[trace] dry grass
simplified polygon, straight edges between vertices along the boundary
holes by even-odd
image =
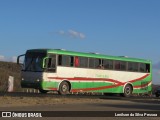
[[[94,99],[82,98],[84,99],[74,98],[75,99],[71,98],[56,98],[52,97],[54,98],[48,97],[16,97],[4,96],[0,96],[0,107],[6,107],[21,106],[30,106],[45,105],[63,104],[67,104],[71,103],[75,104],[74,103],[78,104],[83,102],[83,103],[87,102],[85,103],[90,103],[99,102],[102,100],[98,99]]]

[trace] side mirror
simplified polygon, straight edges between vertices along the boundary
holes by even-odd
[[[20,62],[20,58],[23,56],[25,56],[25,54],[21,54],[23,55],[19,55],[17,58],[17,64],[21,64],[22,65]]]
[[[42,68],[47,68],[47,61],[48,57],[46,57],[43,59]]]

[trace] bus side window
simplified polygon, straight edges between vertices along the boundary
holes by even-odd
[[[128,62],[128,71],[133,71],[133,63],[132,62]]]
[[[120,70],[120,61],[115,61],[115,70]]]
[[[64,66],[69,66],[70,65],[69,62],[70,64],[69,60],[69,56],[65,55],[59,55],[59,65]]]
[[[92,58],[89,58],[89,68],[94,68],[94,60],[96,59]]]
[[[128,62],[128,71],[137,72],[138,72],[138,63],[134,62]]]
[[[58,58],[58,65],[60,65],[61,67],[62,63],[62,55],[59,55]]]
[[[125,71],[126,70],[126,66],[127,62],[125,62],[121,61],[120,64],[120,69]]]
[[[150,64],[146,64],[146,72],[148,72],[149,74],[150,70]]]
[[[140,63],[140,70],[139,68],[140,72],[146,72],[146,65],[144,63]]]
[[[101,59],[95,59],[94,65],[95,63],[95,68],[99,68],[99,70],[102,66]]]
[[[113,60],[105,60],[103,61],[104,69],[113,69]]]
[[[69,64],[72,68],[74,65],[74,57],[73,56],[69,56]]]
[[[52,66],[52,59],[50,58],[48,58],[47,68],[51,68]]]
[[[55,71],[56,67],[55,63],[56,65],[55,58],[50,57],[52,58],[47,58],[45,62],[45,66],[47,69],[47,71]]]

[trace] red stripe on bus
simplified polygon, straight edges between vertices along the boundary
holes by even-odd
[[[48,79],[52,79],[61,80],[65,80],[63,79],[68,80],[72,80],[77,81],[75,80],[84,81],[105,81],[118,83],[122,83],[122,82],[115,80],[111,79],[99,78],[87,78],[83,77],[85,78],[82,77],[78,78],[80,77],[75,78],[77,77],[73,78],[69,78],[57,77],[48,77]]]
[[[61,80],[65,80],[63,79],[68,80],[73,80],[86,81],[106,81],[110,82],[119,83],[117,84],[124,83],[117,80],[104,78],[92,78],[78,77],[72,78],[58,77],[48,77],[48,79],[52,79]],[[132,83],[135,82],[140,81],[148,76],[150,74],[147,74],[139,78],[133,80],[127,81]]]
[[[72,89],[71,92],[85,91],[92,91],[99,90],[112,88],[122,86],[120,85],[124,85],[124,83],[119,83],[121,84],[107,86],[103,86],[94,88],[88,88],[76,89]]]
[[[135,82],[140,81],[150,75],[148,74],[145,75],[139,78],[132,80],[128,81],[132,83]]]
[[[145,84],[140,85],[136,86],[133,87],[135,88],[141,88],[146,87],[152,82],[150,81]]]
[[[55,77],[47,77],[50,79],[54,79],[61,80],[65,79],[72,80],[77,80],[84,81],[82,80],[86,81],[84,80],[89,81],[94,81],[92,80],[101,81],[108,81],[118,83],[113,85],[108,86],[104,86],[92,88],[86,88],[76,89],[72,89],[71,92],[86,91],[92,91],[106,89],[117,87],[124,85],[124,84],[128,82],[125,82],[123,83],[116,80],[111,79],[97,78],[69,78]],[[142,80],[148,76],[150,74],[147,74],[139,78],[132,80],[128,81],[132,83],[135,82]],[[135,86],[133,87],[135,88],[139,88],[147,86],[151,81],[143,85]],[[58,90],[55,88],[50,88],[50,89],[54,90]]]

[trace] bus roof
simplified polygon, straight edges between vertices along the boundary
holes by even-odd
[[[34,52],[32,51],[41,52],[53,53],[58,54],[68,55],[79,56],[87,57],[100,58],[104,59],[119,60],[125,61],[140,62],[147,63],[151,63],[151,61],[149,60],[136,58],[132,58],[125,56],[117,56],[105,55],[97,53],[88,53],[80,52],[70,51],[62,49],[31,49],[26,51]]]

